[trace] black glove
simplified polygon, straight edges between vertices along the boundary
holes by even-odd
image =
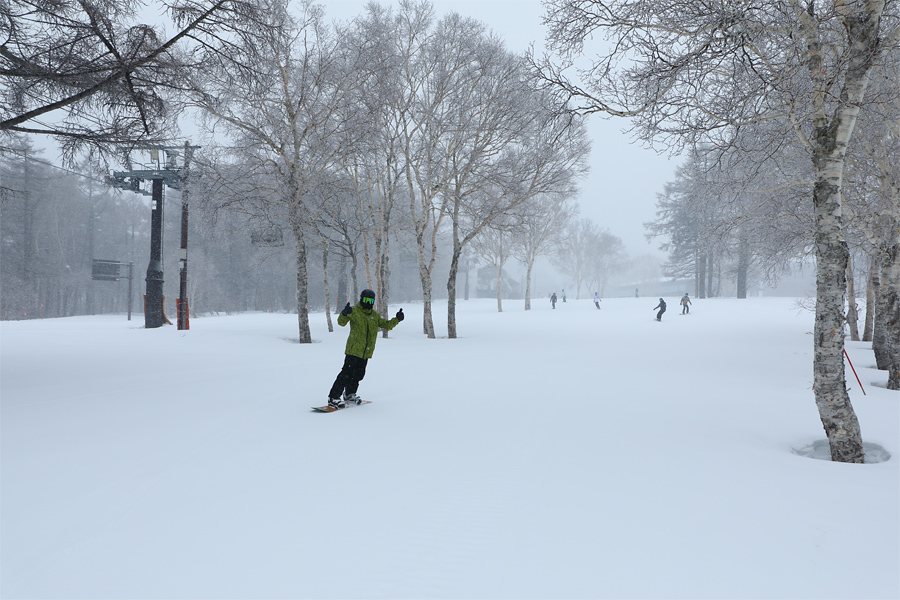
[[[344,316],[349,316],[352,312],[352,308],[349,302],[348,302],[344,308],[342,310],[340,314]]]
[[[396,317],[398,321],[403,321],[405,317],[403,311],[402,307],[396,314],[395,317]]]

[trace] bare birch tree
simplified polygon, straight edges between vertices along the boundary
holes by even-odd
[[[341,160],[350,151],[345,145],[349,136],[344,136],[346,106],[354,103],[361,79],[368,73],[363,64],[367,56],[366,49],[350,44],[326,23],[322,8],[308,0],[302,2],[297,13],[289,12],[289,4],[280,0],[272,0],[265,12],[270,26],[237,30],[230,56],[221,55],[196,77],[192,92],[194,105],[205,113],[212,127],[227,133],[252,171],[272,179],[271,195],[261,200],[275,211],[280,211],[294,237],[296,250],[296,282],[299,339],[301,343],[310,343],[307,255],[307,229],[317,220],[319,209],[314,187],[338,170]]]
[[[583,120],[567,114],[556,96],[535,89],[523,80],[515,88],[506,77],[522,76],[521,63],[518,59],[512,61],[505,77],[490,78],[491,92],[486,97],[494,99],[492,108],[478,107],[472,140],[456,148],[463,151],[454,157],[451,183],[445,195],[445,210],[450,216],[453,248],[448,281],[448,336],[457,337],[456,308],[456,281],[460,259],[467,244],[485,228],[512,215],[520,215],[520,208],[537,195],[573,193],[577,182],[587,171],[586,162],[590,147]],[[502,100],[504,94],[513,100]]]
[[[373,65],[372,75],[366,82],[359,96],[360,108],[356,113],[357,128],[353,132],[362,139],[355,144],[356,151],[345,160],[344,166],[354,184],[360,207],[374,242],[374,280],[379,310],[388,311],[390,301],[391,259],[391,242],[395,227],[395,214],[399,203],[407,198],[406,166],[402,149],[410,141],[407,127],[413,120],[411,113],[417,106],[416,86],[421,85],[423,73],[418,68],[427,44],[433,13],[430,4],[402,2],[397,12],[376,4],[367,5],[365,14],[355,22],[353,35],[367,42],[370,61]],[[386,338],[389,334],[385,329],[382,333]]]
[[[521,88],[521,70],[517,71],[500,41],[488,34],[480,22],[451,13],[439,21],[433,28],[417,29],[416,44],[411,47],[404,65],[403,78],[404,110],[401,116],[403,136],[401,147],[409,206],[416,243],[420,277],[423,293],[423,331],[430,339],[435,337],[432,309],[433,278],[442,226],[445,217],[452,212],[447,202],[476,168],[489,164],[510,137],[510,121],[517,115],[503,111]],[[416,23],[428,25],[431,19],[429,4],[427,10],[417,13]],[[504,82],[511,87],[502,90]]]
[[[873,93],[882,101],[869,103],[861,109],[860,129],[852,155],[849,176],[851,193],[846,196],[844,205],[850,227],[881,269],[878,279],[878,294],[873,294],[875,313],[872,320],[873,329],[872,342],[878,368],[889,371],[888,389],[900,389],[900,96],[897,92],[900,82],[900,52],[894,52],[894,60],[887,61],[872,77]]]
[[[793,131],[810,159],[815,174],[811,202],[814,211],[817,276],[817,296],[814,341],[814,395],[834,461],[864,463],[861,429],[847,392],[844,368],[844,300],[848,251],[845,243],[841,195],[847,152],[872,71],[900,41],[898,2],[884,0],[763,2],[754,4],[700,0],[694,2],[549,0],[546,19],[552,44],[568,60],[583,55],[585,41],[596,34],[609,43],[581,73],[582,84],[571,81],[561,67],[544,60],[539,66],[546,80],[570,93],[580,112],[600,112],[632,118],[637,133],[645,140],[657,139],[680,145],[703,142],[726,146],[742,126],[764,120],[777,120]]]
[[[540,194],[533,197],[520,208],[522,219],[521,231],[516,244],[517,256],[526,265],[525,298],[524,310],[531,310],[532,284],[532,277],[534,265],[538,257],[552,255],[556,243],[570,220],[577,212],[577,206],[568,201],[574,194],[574,189],[572,192],[555,194]]]
[[[607,230],[600,230],[593,241],[591,248],[591,259],[588,269],[588,287],[594,287],[602,298],[605,293],[605,289],[610,277],[623,269],[627,256],[624,243],[620,238],[612,234]]]
[[[504,218],[495,219],[490,226],[481,229],[478,235],[471,240],[472,249],[478,257],[482,258],[484,262],[494,268],[497,286],[496,293],[497,307],[498,313],[503,311],[502,303],[504,284],[504,268],[507,262],[513,255],[517,237],[521,232],[517,230],[521,223],[517,216],[505,215]]]
[[[575,286],[575,298],[580,299],[581,288],[590,278],[596,239],[597,241],[601,232],[599,228],[590,218],[581,218],[570,223],[562,235],[556,247],[556,252],[553,258],[553,262],[562,273],[570,277]]]

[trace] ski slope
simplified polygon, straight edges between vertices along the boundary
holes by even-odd
[[[340,367],[348,329],[327,333],[324,314],[311,315],[315,344],[297,344],[297,315],[247,314],[192,319],[190,331],[144,328],[120,315],[0,323],[0,474],[0,595],[4,598],[832,598],[897,598],[900,594],[899,394],[885,389],[887,373],[875,370],[870,344],[847,342],[866,395],[847,368],[850,395],[860,419],[870,465],[846,465],[818,459],[824,437],[812,393],[813,314],[787,298],[694,300],[691,315],[681,316],[674,296],[661,323],[654,320],[657,298],[606,299],[598,312],[590,300],[536,301],[531,312],[510,300],[498,314],[495,300],[461,301],[458,314],[460,339],[427,340],[421,333],[422,305],[403,305],[407,318],[376,349],[358,393],[373,404],[329,414],[316,413]],[[438,334],[446,336],[446,303],[435,304]]]

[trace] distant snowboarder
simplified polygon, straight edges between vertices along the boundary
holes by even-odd
[[[551,295],[550,299],[551,303],[553,309],[555,309],[556,304],[557,300],[557,296],[555,292]]]
[[[601,300],[599,296],[598,292],[595,292],[594,299],[594,303],[597,309],[600,309],[600,302]]]
[[[659,309],[656,318],[657,321],[661,321],[661,317],[666,311],[666,302],[660,297],[659,303],[653,310]]]
[[[691,302],[688,293],[685,293],[680,302],[683,307],[683,311],[682,314],[687,314],[690,312],[690,308]]]
[[[342,327],[349,322],[351,327],[346,346],[344,363],[329,393],[328,406],[338,409],[345,408],[348,401],[361,405],[362,399],[356,394],[360,382],[364,377],[368,360],[372,356],[379,329],[391,330],[404,319],[402,307],[396,314],[395,318],[388,320],[384,319],[374,310],[375,294],[372,290],[366,289],[361,292],[359,303],[353,308],[348,302],[337,318],[338,325]]]
[[[561,294],[562,302],[565,303],[566,301],[566,293],[564,289],[563,288]]]

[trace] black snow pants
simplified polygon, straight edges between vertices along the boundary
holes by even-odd
[[[341,397],[342,393],[351,394],[355,394],[358,389],[360,381],[364,378],[368,360],[350,355],[345,355],[344,364],[333,385],[329,394],[329,398],[336,399]]]

